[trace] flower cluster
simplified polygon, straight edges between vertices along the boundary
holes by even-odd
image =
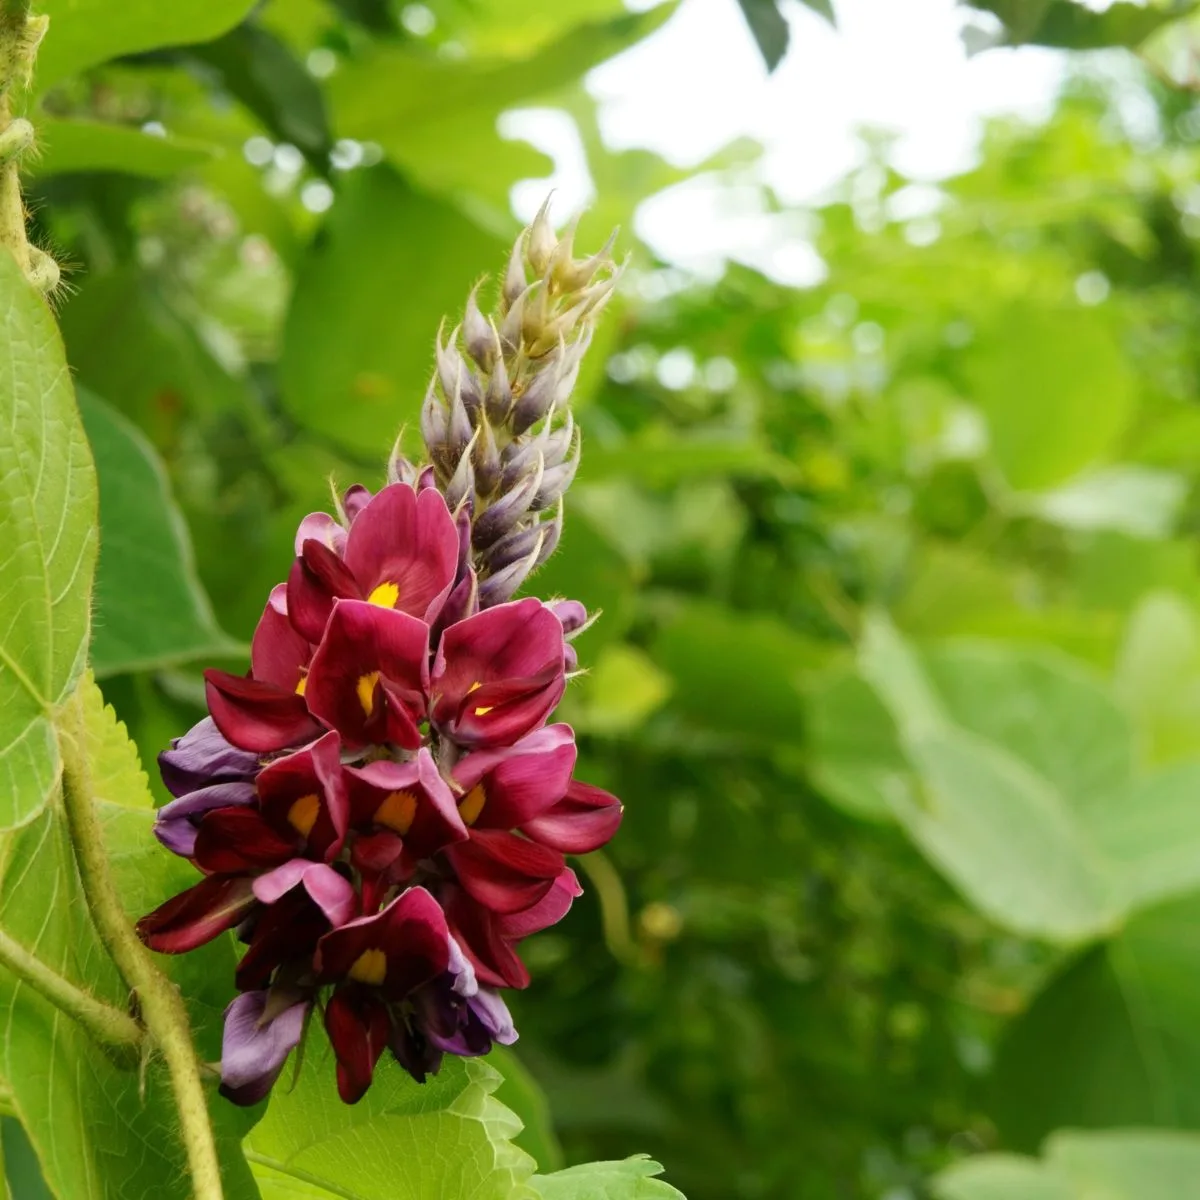
[[[169,953],[186,952],[233,928],[248,946],[235,976],[240,994],[227,1010],[222,1063],[222,1090],[237,1103],[253,1103],[265,1097],[318,1002],[338,1063],[338,1091],[351,1104],[362,1096],[386,1047],[418,1081],[437,1069],[443,1054],[478,1055],[517,1036],[497,987],[525,987],[530,979],[515,949],[521,939],[561,919],[581,889],[563,854],[588,852],[610,839],[622,812],[615,797],[571,778],[577,753],[570,726],[545,722],[562,695],[574,655],[566,639],[586,620],[581,604],[528,598],[480,609],[464,530],[437,489],[395,482],[372,497],[359,487],[345,494],[340,517],[313,514],[301,526],[289,580],[274,589],[253,637],[249,676],[207,671],[208,716],[159,757],[163,776],[175,799],[158,811],[157,837],[204,872],[202,881],[140,920],[139,933],[150,948]]]
[[[300,524],[288,580],[273,589],[253,637],[248,675],[206,671],[208,716],[159,757],[163,778],[174,799],[158,812],[158,840],[202,871],[202,880],[140,920],[138,930],[148,947],[167,953],[187,952],[232,929],[247,947],[235,974],[239,994],[227,1010],[221,1068],[224,1095],[250,1105],[265,1097],[318,1009],[337,1059],[339,1093],[350,1104],[362,1097],[386,1048],[418,1082],[437,1070],[445,1053],[476,1056],[517,1037],[499,988],[525,988],[530,978],[516,951],[522,939],[562,919],[581,889],[564,855],[587,853],[608,841],[621,821],[618,799],[573,777],[577,748],[569,725],[547,723],[577,662],[569,640],[589,621],[582,603],[509,598],[558,541],[565,492],[578,460],[578,440],[565,405],[596,315],[617,273],[606,253],[574,261],[570,235],[557,243],[543,212],[517,243],[501,293],[499,320],[482,318],[472,294],[463,326],[472,372],[454,344],[437,346],[437,371],[421,421],[430,463],[420,468],[394,452],[386,486],[375,495],[357,484],[336,500],[337,514],[313,513]]]

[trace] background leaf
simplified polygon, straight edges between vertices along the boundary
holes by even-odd
[[[654,1177],[662,1172],[662,1166],[643,1155],[621,1161],[586,1164],[565,1169],[550,1175],[535,1176],[532,1182],[538,1193],[545,1200],[669,1200],[683,1195],[665,1182]]]

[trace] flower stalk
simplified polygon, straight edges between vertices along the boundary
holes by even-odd
[[[63,761],[63,805],[90,915],[104,946],[131,990],[137,995],[146,1028],[167,1065],[196,1200],[222,1200],[223,1195],[215,1143],[186,1010],[177,988],[159,971],[126,916],[109,869],[102,829],[96,812],[90,766],[87,756],[81,691],[77,691],[64,708],[59,723]]]
[[[136,1054],[144,1042],[144,1034],[137,1022],[127,1014],[93,997],[50,968],[47,964],[0,929],[0,964],[77,1022],[93,1040],[117,1052]]]

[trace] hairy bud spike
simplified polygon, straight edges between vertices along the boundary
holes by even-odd
[[[465,501],[473,498],[475,491],[475,478],[472,460],[472,450],[480,433],[477,429],[459,460],[454,473],[446,484],[444,490],[447,505],[453,513],[457,513]]]
[[[502,290],[503,304],[510,308],[527,286],[528,282],[524,265],[524,247],[525,233],[517,238],[511,253]]]
[[[485,419],[479,425],[473,451],[473,464],[475,472],[475,486],[479,495],[485,497],[490,496],[499,483],[501,475],[501,464],[500,453],[490,424]]]
[[[526,256],[531,267],[538,276],[545,274],[555,248],[557,240],[549,219],[549,210],[552,197],[548,196],[539,210],[528,231],[526,243]]]
[[[543,524],[545,534],[539,554],[534,564],[534,570],[538,569],[546,562],[556,549],[561,538],[564,519],[564,506],[561,497],[553,518]]]
[[[478,307],[477,296],[480,285],[477,284],[470,292],[464,314],[463,327],[463,338],[468,353],[482,371],[487,372],[491,370],[499,354],[498,337],[494,336],[493,328]]]

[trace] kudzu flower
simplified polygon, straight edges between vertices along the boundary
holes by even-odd
[[[164,846],[195,864],[203,877],[138,922],[148,947],[183,954],[232,929],[246,948],[232,980],[239,992],[226,1011],[221,1070],[223,1094],[239,1105],[263,1100],[318,1014],[336,1056],[339,1095],[349,1104],[362,1097],[385,1050],[418,1082],[437,1071],[444,1055],[476,1056],[517,1037],[499,988],[529,985],[518,944],[563,917],[582,888],[564,856],[592,852],[615,835],[623,811],[616,797],[573,778],[577,749],[570,725],[547,723],[578,663],[569,640],[588,625],[588,613],[579,601],[511,596],[558,541],[563,496],[578,457],[578,438],[565,404],[594,320],[615,275],[607,253],[576,263],[568,238],[555,242],[543,214],[518,244],[505,280],[499,325],[482,318],[472,293],[464,326],[467,362],[453,344],[438,347],[438,378],[449,403],[424,415],[431,463],[421,467],[393,454],[388,484],[375,494],[356,484],[335,500],[335,513],[312,513],[299,524],[289,578],[272,590],[253,636],[248,675],[205,672],[209,714],[159,758],[172,800],[159,811],[154,832]]]

